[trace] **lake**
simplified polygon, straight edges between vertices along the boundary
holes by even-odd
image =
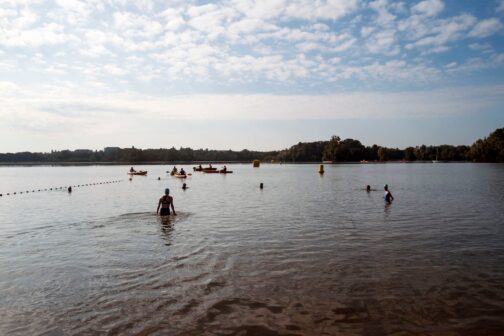
[[[171,166],[134,166],[148,171],[148,176],[127,177],[128,166],[0,167],[0,276],[0,335],[429,335],[504,335],[504,164],[460,164],[438,163],[433,164],[365,164],[325,165],[325,175],[317,174],[318,165],[227,165],[235,173],[226,175],[195,173],[183,181],[166,174]],[[166,187],[170,187],[178,216],[163,220],[154,214],[158,200]],[[383,184],[388,184],[395,199],[390,206],[383,201]],[[69,185],[75,186],[71,195],[63,188]],[[190,187],[185,192],[180,188],[184,182]],[[368,183],[374,190],[368,193],[364,190]]]

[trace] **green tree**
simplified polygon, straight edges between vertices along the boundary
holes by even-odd
[[[378,150],[378,157],[380,161],[387,161],[388,159],[388,152],[387,148],[383,147],[380,147]]]

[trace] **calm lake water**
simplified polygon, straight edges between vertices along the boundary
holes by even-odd
[[[0,243],[0,335],[422,335],[504,335],[504,165],[480,164],[439,164],[326,165],[326,174],[319,177],[317,165],[264,165],[255,169],[250,165],[227,165],[235,173],[227,175],[195,173],[185,181],[191,189],[182,191],[182,181],[165,173],[169,166],[135,166],[150,171],[147,177],[136,176],[129,182],[126,172],[130,166],[48,167],[0,167]],[[163,221],[155,215],[156,203],[166,187],[171,188],[178,216]],[[78,187],[70,195],[64,190],[30,192],[34,190],[117,180],[121,182]],[[382,188],[387,183],[396,200],[389,206],[384,205]],[[376,190],[368,194],[364,189],[368,183]],[[4,195],[29,190],[28,194]]]

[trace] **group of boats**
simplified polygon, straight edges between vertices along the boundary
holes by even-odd
[[[221,174],[226,174],[233,173],[233,171],[227,170],[226,166],[224,166],[224,168],[219,170],[219,169],[216,168],[211,166],[207,167],[202,167],[201,165],[197,167],[193,167],[193,171],[206,173]]]
[[[226,169],[228,168],[225,165],[222,169],[218,169],[210,165],[207,167],[203,167],[200,165],[196,167],[193,167],[193,171],[197,172],[201,172],[209,174],[229,174],[234,172]],[[167,171],[171,176],[175,176],[177,178],[186,178],[192,174],[190,173],[186,173],[182,168],[179,172],[175,166],[171,171]],[[149,171],[135,171],[132,166],[130,170],[127,174],[131,176],[135,175],[146,176]]]

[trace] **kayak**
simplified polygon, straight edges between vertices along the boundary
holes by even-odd
[[[138,171],[136,172],[128,172],[129,175],[143,175],[141,176],[147,175],[147,171]]]
[[[218,168],[210,167],[203,167],[201,168],[197,167],[193,167],[193,171],[204,171],[202,172],[209,171],[216,171],[217,169]]]
[[[228,171],[220,170],[216,170],[214,171],[204,171],[204,173],[217,174],[226,174],[233,173],[233,171],[226,170]]]
[[[178,178],[187,178],[187,175],[185,174],[175,174],[174,176]]]

